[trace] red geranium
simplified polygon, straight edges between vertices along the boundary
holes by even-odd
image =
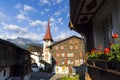
[[[92,55],[93,54],[96,52],[96,48],[93,48],[91,51]]]
[[[104,52],[106,55],[110,52],[110,48],[106,48],[105,47]]]
[[[113,34],[112,37],[113,39],[118,38],[118,34]]]
[[[101,52],[101,50],[96,51],[98,52],[99,55]]]

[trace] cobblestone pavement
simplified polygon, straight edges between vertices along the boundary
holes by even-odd
[[[31,72],[30,76],[30,80],[56,80],[60,78],[61,77],[66,76],[68,75],[60,74],[54,74],[42,72]]]

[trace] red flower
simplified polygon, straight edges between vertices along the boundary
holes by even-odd
[[[110,48],[105,48],[104,52],[106,55],[110,52]]]
[[[96,48],[93,48],[91,51],[92,55],[93,54],[96,52]]]
[[[101,52],[101,50],[98,50],[98,54],[102,53]]]
[[[113,34],[112,37],[113,39],[118,38],[118,34]]]

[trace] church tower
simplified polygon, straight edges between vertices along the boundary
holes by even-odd
[[[43,40],[44,40],[43,45],[43,52],[44,60],[50,64],[52,64],[52,56],[49,50],[48,46],[50,46],[51,45],[53,40],[51,35],[50,28],[50,22],[48,21],[47,31],[46,32],[45,36]]]

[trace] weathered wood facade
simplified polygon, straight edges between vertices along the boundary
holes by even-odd
[[[108,47],[109,47],[109,43],[115,41],[112,38],[112,34],[117,33],[119,36],[120,34],[120,0],[70,0],[70,21],[69,25],[70,29],[74,30],[79,33],[83,35],[85,38],[86,39],[87,51],[89,51],[93,48],[98,48],[98,45],[102,45],[103,48]],[[119,71],[111,70],[99,67],[98,67],[87,65],[88,68],[87,69],[88,74],[86,74],[86,77],[89,77],[85,80],[108,80],[106,79],[112,80],[116,79],[119,80],[120,78],[120,73]]]
[[[11,78],[11,79],[15,77],[19,77],[22,79],[20,80],[24,80],[25,75],[28,75],[30,71],[30,52],[27,51],[15,45],[14,44],[4,40],[0,39],[0,71],[1,69],[0,74],[1,72],[0,80],[5,80]],[[7,78],[6,76],[7,74]]]
[[[75,36],[72,36],[63,40],[59,41],[56,43],[50,46],[50,51],[52,55],[53,59],[52,60],[52,66],[55,68],[53,69],[55,73],[64,73],[68,74],[70,72],[70,68],[74,69],[75,72],[79,70],[76,70],[80,68],[78,67],[83,64],[83,59],[84,47],[84,43],[83,39],[80,38]]]

